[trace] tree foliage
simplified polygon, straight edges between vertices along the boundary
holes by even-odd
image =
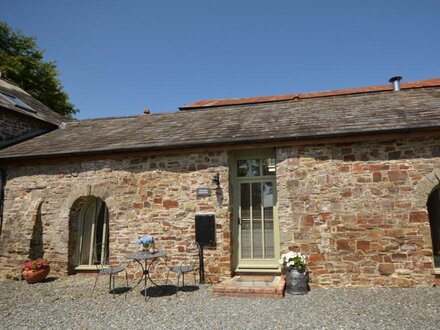
[[[71,117],[79,111],[69,100],[68,94],[63,91],[63,86],[58,78],[59,74],[56,65],[55,61],[43,61],[44,51],[38,49],[35,37],[26,36],[19,31],[13,31],[5,22],[0,22],[0,71],[3,77],[15,83],[38,100],[56,112],[66,116]]]

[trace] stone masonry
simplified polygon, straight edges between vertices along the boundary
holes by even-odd
[[[231,275],[230,254],[230,245],[229,204],[227,154],[224,152],[167,156],[133,157],[118,159],[67,161],[63,160],[40,162],[33,161],[26,164],[9,168],[5,196],[5,207],[3,229],[0,242],[0,267],[2,276],[10,277],[17,276],[20,272],[20,266],[30,255],[30,243],[38,218],[43,228],[42,243],[45,257],[52,261],[51,271],[56,274],[67,274],[69,270],[69,241],[73,242],[68,229],[75,228],[76,215],[85,197],[94,196],[102,199],[107,205],[109,212],[110,242],[110,256],[113,262],[124,262],[124,256],[141,248],[135,243],[139,236],[152,235],[156,238],[158,249],[166,251],[169,257],[166,261],[167,265],[178,264],[195,255],[187,252],[195,238],[195,214],[216,214],[216,225],[217,247],[205,250],[205,270],[209,281],[216,282]],[[196,189],[201,187],[211,188],[213,192],[211,197],[197,198]],[[211,178],[218,172],[220,174],[221,190],[216,190]],[[164,276],[166,272],[158,272]]]
[[[311,285],[316,287],[371,286],[403,287],[431,285],[435,279],[432,258],[432,245],[426,202],[429,194],[440,182],[440,138],[416,138],[390,141],[282,147],[277,149],[277,177],[278,211],[280,223],[281,251],[300,251],[308,255]],[[72,233],[75,229],[76,214],[87,196],[100,197],[109,208],[110,236],[110,253],[112,261],[123,261],[125,255],[139,249],[135,239],[148,234],[156,236],[158,248],[168,253],[168,264],[178,264],[190,257],[189,246],[195,237],[194,218],[196,214],[215,214],[217,247],[205,251],[205,267],[209,281],[215,282],[232,276],[231,255],[233,242],[230,223],[232,206],[230,202],[228,156],[226,151],[140,157],[114,156],[101,159],[58,159],[9,165],[5,195],[4,221],[0,244],[0,276],[18,276],[21,263],[27,259],[36,223],[43,233],[42,239],[38,240],[55,273],[68,274],[71,252]],[[212,197],[196,198],[196,188],[207,187],[212,189]],[[222,189],[216,190],[211,178],[219,172]]]
[[[282,250],[300,251],[309,256],[309,268],[312,285],[325,287],[364,286],[370,285],[394,287],[401,286],[405,287],[431,285],[434,281],[431,235],[426,203],[429,194],[440,182],[440,139],[422,139],[375,143],[365,143],[282,148],[277,150],[277,177]]]
[[[0,110],[0,147],[12,143],[18,139],[28,136],[33,136],[37,134],[42,133],[47,131],[47,125],[37,122],[36,120],[28,119],[23,116],[19,116],[12,113],[12,111]]]

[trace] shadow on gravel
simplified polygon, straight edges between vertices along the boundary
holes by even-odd
[[[41,283],[48,283],[53,282],[59,279],[58,277],[47,277],[47,278],[41,281]]]
[[[129,287],[128,288],[126,287],[118,287],[120,288],[115,288],[114,290],[114,294],[117,295],[121,295],[129,292],[133,288]],[[108,293],[113,294],[113,290],[109,290]]]
[[[179,291],[186,292],[194,292],[200,289],[199,288],[199,287],[192,285],[192,287],[191,285],[187,286],[181,287],[180,286]]]
[[[160,286],[156,286],[147,288],[146,293],[148,297],[162,297],[171,296],[176,294],[176,286],[174,285],[158,285]],[[179,292],[193,292],[199,289],[197,286],[186,286],[182,288],[179,288]],[[145,290],[141,290],[141,294],[145,296]]]

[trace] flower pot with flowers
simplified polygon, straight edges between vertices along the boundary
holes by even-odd
[[[307,261],[307,257],[305,255],[291,251],[282,255],[279,262],[282,266],[282,271],[285,276],[286,282],[286,291],[287,293],[296,295],[305,294],[309,291],[308,282],[308,274],[305,269]]]
[[[45,259],[39,258],[39,259],[27,262],[23,264],[22,277],[30,284],[42,281],[46,278],[50,271],[50,262]]]
[[[137,243],[142,245],[142,251],[146,251],[152,254],[156,252],[154,237],[153,237],[149,235],[148,236],[144,236],[138,239],[137,242]]]

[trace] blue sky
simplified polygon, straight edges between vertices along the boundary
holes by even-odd
[[[404,82],[440,77],[440,1],[436,0],[304,1],[295,0],[263,1],[254,0],[192,1],[150,1],[134,0],[120,1],[88,0],[62,1],[52,0],[40,1],[2,0],[0,19],[15,29],[36,37],[39,47],[45,51],[46,60],[56,60],[62,83],[80,112],[76,117],[80,119],[141,114],[146,106],[154,113],[178,110],[179,106],[203,99],[245,97],[328,90],[382,84],[386,84],[391,76],[402,75]]]

